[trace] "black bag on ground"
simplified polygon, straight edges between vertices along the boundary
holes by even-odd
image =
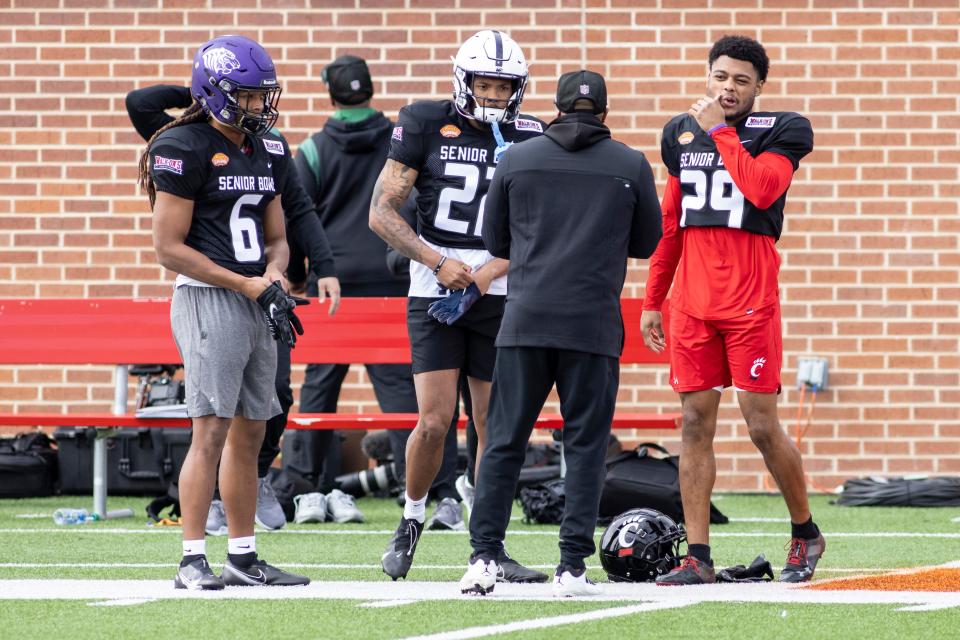
[[[190,444],[190,430],[175,428],[168,429],[154,428],[123,428],[107,440],[107,491],[113,495],[159,495],[167,492],[171,481],[177,478]],[[62,494],[89,494],[92,490],[92,473],[93,443],[96,437],[96,430],[92,428],[58,428],[54,434],[59,450],[58,460]]]
[[[642,443],[635,450],[623,453],[607,460],[607,474],[604,482],[599,509],[599,520],[609,520],[626,511],[637,508],[650,508],[663,513],[681,524],[684,520],[679,483],[679,456],[671,456],[668,450],[654,443]],[[725,524],[730,520],[711,503],[710,520],[711,524]],[[650,456],[651,449],[662,453],[665,457]]]
[[[836,504],[846,506],[903,506],[926,507],[953,507],[960,506],[960,477],[940,476],[936,477],[906,478],[902,477],[873,477],[852,479],[845,482]]]
[[[524,513],[524,521],[528,523],[545,524],[560,524],[565,502],[565,481],[561,479],[555,479],[544,483],[523,487],[519,490],[519,500]]]
[[[49,496],[54,494],[57,480],[57,452],[51,446],[51,440],[46,434],[39,432],[30,432],[11,438],[0,439],[0,498],[20,498]]]

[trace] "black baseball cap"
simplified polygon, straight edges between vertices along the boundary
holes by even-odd
[[[585,99],[593,103],[593,114],[601,114],[607,107],[607,93],[604,79],[602,75],[588,70],[580,70],[563,74],[559,79],[558,84],[555,103],[561,113],[570,113],[576,110],[574,106],[577,100]]]
[[[364,59],[351,55],[344,55],[339,57],[322,70],[322,79],[327,85],[331,96],[336,102],[347,105],[353,105],[361,103],[371,98],[374,92],[369,70]]]

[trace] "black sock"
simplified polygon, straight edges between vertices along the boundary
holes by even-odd
[[[228,554],[228,559],[233,565],[243,569],[248,569],[257,559],[257,555],[255,551],[242,554]]]
[[[801,524],[791,523],[792,535],[793,538],[812,539],[817,538],[820,534],[820,530],[813,521],[811,516],[807,521]]]
[[[559,576],[563,571],[567,571],[575,577],[579,577],[585,573],[587,567],[582,562],[576,565],[571,563],[562,561],[557,571]]]
[[[196,554],[192,555],[184,555],[180,564],[180,567],[184,567],[188,565],[197,560],[206,558],[204,554]]]
[[[712,566],[711,554],[709,545],[701,544],[688,544],[688,554],[698,560]]]

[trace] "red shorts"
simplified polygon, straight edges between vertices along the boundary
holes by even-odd
[[[732,385],[741,390],[760,393],[781,393],[782,337],[780,307],[777,301],[750,314],[723,320],[701,320],[674,309],[670,313],[669,331],[670,378],[673,389],[680,393],[727,387]]]

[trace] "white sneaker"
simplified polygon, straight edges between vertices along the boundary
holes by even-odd
[[[306,523],[321,523],[326,520],[327,510],[327,499],[324,494],[317,492],[295,495],[293,499],[295,510],[294,522],[299,524]]]
[[[468,475],[465,473],[458,477],[455,483],[456,489],[461,498],[461,502],[465,506],[468,520],[473,507],[475,495],[475,489]]]
[[[205,534],[213,536],[222,536],[227,535],[228,531],[224,506],[222,500],[212,500],[208,512],[207,519],[205,525]]]
[[[353,497],[345,493],[338,489],[333,489],[327,496],[327,510],[331,520],[337,523],[355,522],[360,523],[364,522],[364,517],[362,513],[356,506]]]
[[[493,591],[496,584],[499,568],[496,562],[493,560],[486,561],[482,558],[477,558],[468,567],[466,572],[460,581],[460,589],[462,594],[466,594],[485,595]]]
[[[585,569],[579,576],[574,574],[566,567],[558,567],[553,582],[553,596],[558,597],[595,596],[602,594],[602,588],[587,577]]]

